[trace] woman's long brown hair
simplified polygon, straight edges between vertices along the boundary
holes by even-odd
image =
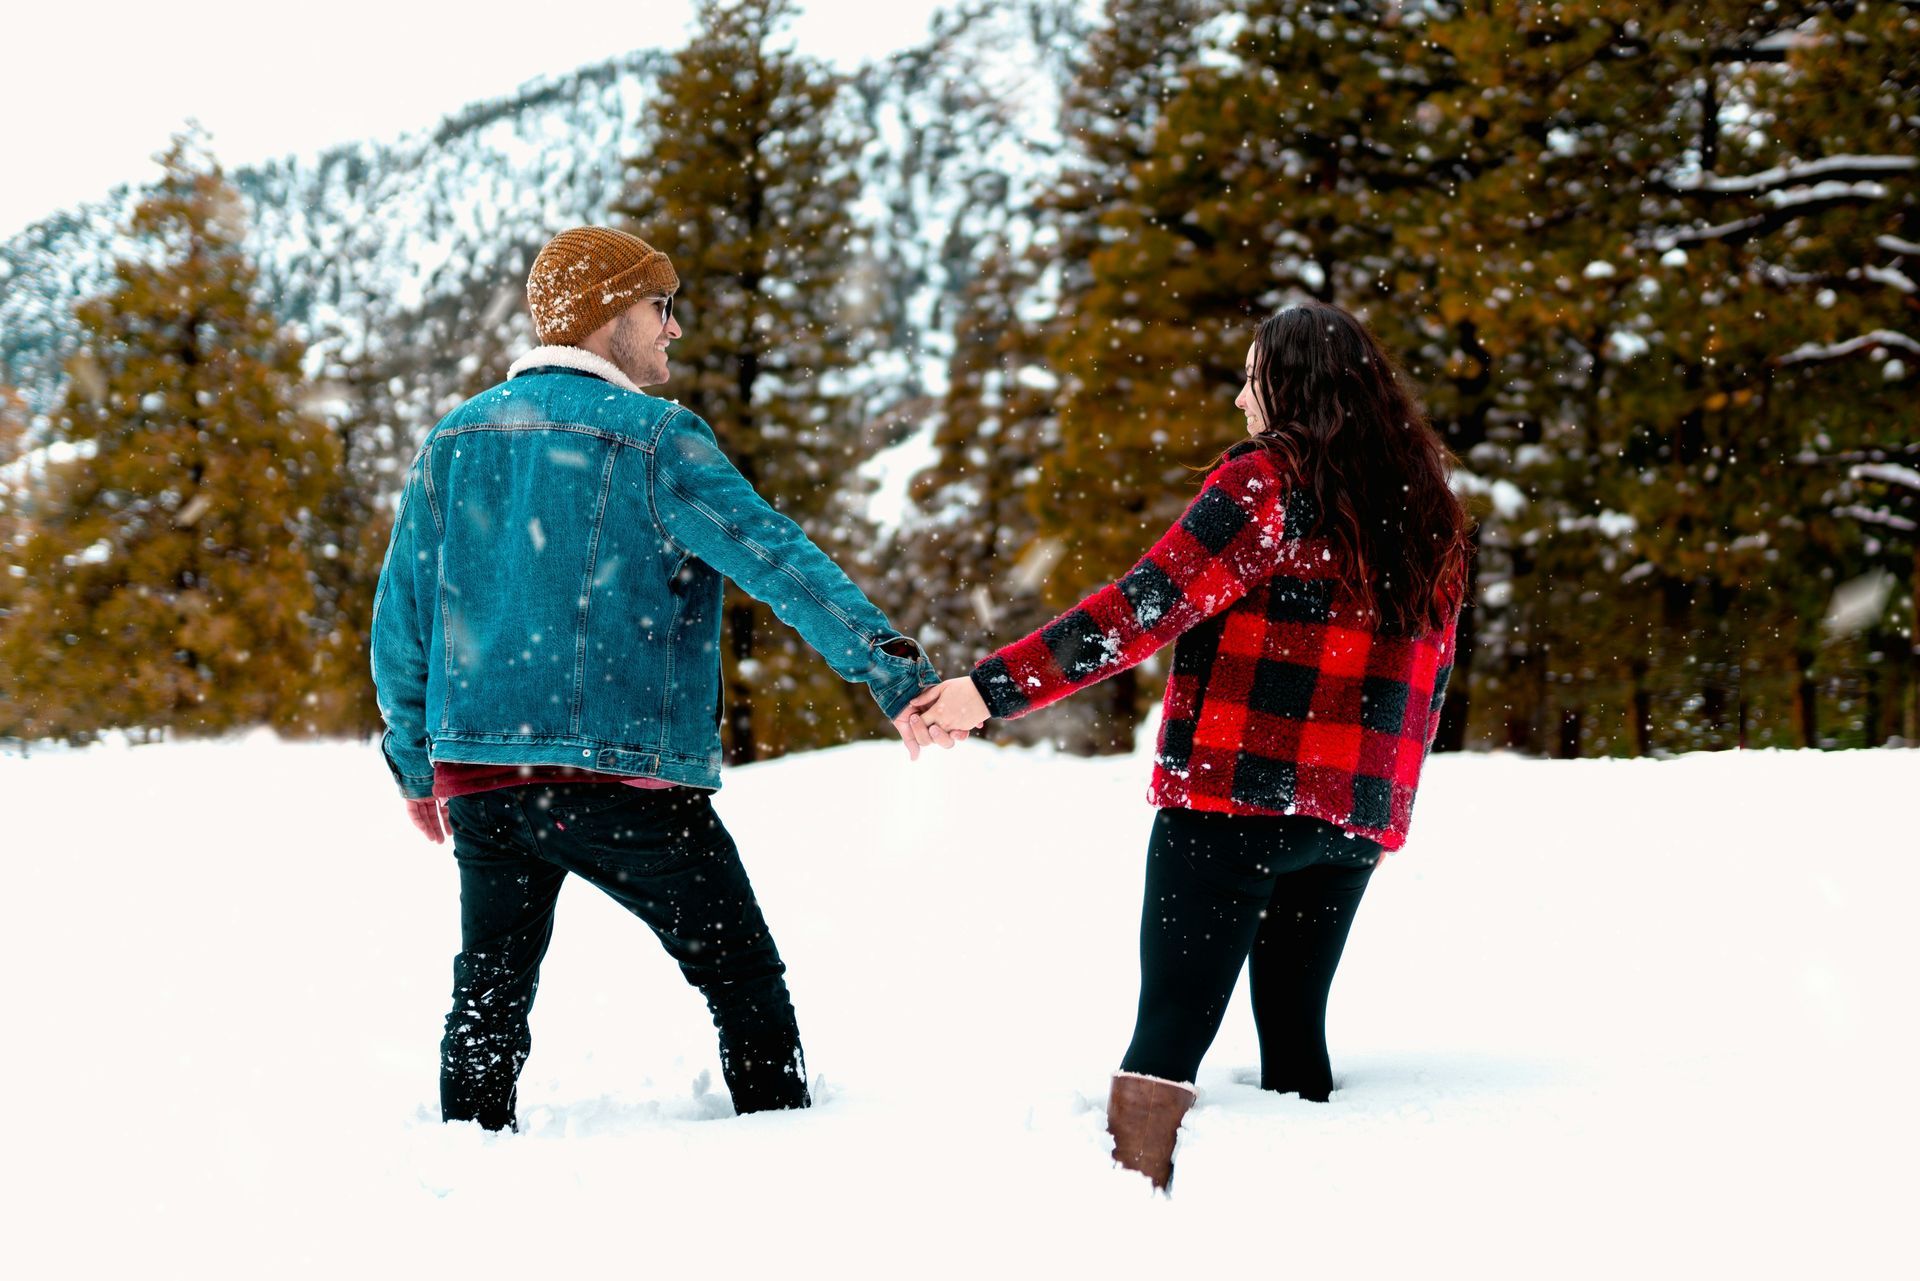
[[[1452,456],[1419,407],[1393,363],[1367,327],[1343,308],[1311,301],[1281,310],[1260,324],[1254,343],[1252,381],[1267,425],[1257,439],[1277,455],[1284,470],[1313,497],[1316,526],[1312,534],[1329,540],[1343,583],[1388,632],[1413,636],[1443,628],[1451,619],[1465,589],[1471,522],[1448,482]]]

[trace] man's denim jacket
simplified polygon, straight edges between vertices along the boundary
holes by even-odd
[[[931,665],[794,522],[772,510],[724,455],[708,423],[672,402],[642,394],[609,363],[577,348],[541,348],[515,363],[513,376],[455,409],[430,432],[406,479],[375,598],[371,650],[387,760],[405,797],[431,796],[434,761],[568,766],[718,788],[722,575],[732,579],[795,629],[845,680],[865,682],[889,719],[937,677]]]

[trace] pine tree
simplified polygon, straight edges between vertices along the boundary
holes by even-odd
[[[1920,744],[1920,437],[1913,408],[1920,372],[1920,122],[1910,105],[1920,93],[1920,17],[1909,4],[1832,5],[1784,41],[1779,64],[1740,87],[1765,125],[1766,145],[1745,165],[1722,167],[1747,175],[1746,192],[1715,192],[1701,214],[1711,228],[1758,218],[1749,242],[1764,295],[1756,304],[1771,321],[1758,381],[1740,389],[1771,403],[1778,420],[1791,425],[1779,458],[1798,486],[1805,538],[1828,553],[1815,561],[1793,545],[1780,551],[1820,577],[1799,641],[1803,742],[1827,738],[1818,705],[1822,689],[1856,706],[1859,725],[1836,724],[1838,742]],[[1907,589],[1884,592],[1884,612],[1851,630],[1826,627],[1828,595],[1866,570]]]
[[[1830,516],[1845,480],[1794,465],[1825,438],[1884,449],[1906,368],[1880,388],[1806,379],[1809,368],[1900,348],[1898,256],[1910,242],[1909,201],[1913,124],[1893,103],[1911,98],[1911,17],[1884,6],[1711,3],[1664,11],[1600,0],[1543,7],[1511,1],[1473,7],[1260,0],[1184,81],[1103,223],[1072,350],[1058,474],[1103,477],[1116,504],[1166,441],[1223,412],[1250,317],[1297,292],[1337,301],[1363,314],[1426,391],[1429,412],[1468,465],[1460,478],[1485,515],[1475,611],[1462,637],[1478,649],[1466,738],[1564,754],[1781,742],[1797,700],[1807,742],[1822,684],[1861,685],[1860,657],[1820,637],[1826,597],[1863,550]],[[1832,99],[1866,164],[1848,167],[1823,104]],[[1831,319],[1810,327],[1807,308],[1780,308],[1781,293],[1798,293]],[[1098,520],[1091,509],[1055,516],[1060,527]],[[1832,297],[1871,299],[1873,320]],[[1805,670],[1797,696],[1774,673]]]
[[[24,534],[27,515],[28,488],[25,475],[28,428],[30,424],[30,413],[26,400],[14,389],[0,384],[0,591],[4,591],[6,582],[14,576],[7,571],[12,567],[17,539]]]
[[[19,557],[29,524],[26,448],[30,416],[25,399],[10,387],[0,386],[0,638],[4,638],[15,613],[25,572]],[[4,642],[0,639],[0,739],[20,738],[25,727],[24,707],[14,677],[6,665]]]
[[[19,676],[29,736],[85,738],[109,727],[200,735],[258,723],[302,730],[320,646],[316,562],[340,461],[335,439],[296,409],[301,350],[251,297],[254,275],[241,250],[241,204],[196,134],[177,138],[160,161],[165,172],[140,204],[127,229],[140,251],[116,264],[114,288],[76,309],[84,342],[51,429],[70,457],[48,465],[23,559],[26,586],[0,643],[0,663]]]
[[[341,462],[314,519],[312,569],[314,642],[298,728],[308,734],[366,736],[377,732],[383,725],[368,672],[373,600],[390,532],[392,512],[380,503],[372,483],[373,469],[353,466],[352,449],[365,436],[350,419],[328,429]]]
[[[1036,530],[1013,575],[1034,582],[1045,610],[1062,609],[1126,570],[1185,505],[1197,481],[1191,469],[1232,442],[1219,432],[1208,435],[1205,416],[1183,416],[1169,399],[1187,390],[1192,361],[1211,335],[1193,323],[1207,303],[1156,289],[1145,295],[1110,289],[1114,258],[1129,253],[1142,229],[1163,230],[1165,212],[1150,205],[1140,181],[1165,133],[1170,104],[1186,88],[1205,23],[1219,8],[1208,0],[1108,0],[1064,100],[1062,125],[1072,147],[1060,185],[1042,200],[1030,262],[1047,318],[1026,335],[1011,336],[1002,345],[1044,366],[1045,376],[1011,388],[1010,418],[1021,425],[1038,470],[1025,492]],[[1091,715],[1078,746],[1095,751],[1129,751],[1147,700],[1136,668],[1104,684],[1099,696],[1078,700]],[[1239,355],[1219,350],[1199,358],[1238,365]]]
[[[1056,144],[1032,136],[1023,126],[1035,96],[1059,92],[1055,67],[1028,70],[1024,81],[982,71],[1018,19],[1002,6],[976,5],[943,16],[929,45],[892,69],[936,94],[929,111],[906,113],[900,172],[888,180],[903,196],[901,236],[924,235],[911,204],[919,186],[955,193],[939,215],[947,231],[936,252],[954,304],[932,323],[950,334],[942,389],[927,398],[934,462],[912,480],[908,518],[883,549],[884,596],[899,606],[901,622],[927,643],[944,669],[959,671],[1053,616],[1040,591],[1060,553],[1060,540],[1041,537],[1029,490],[1039,481],[1039,460],[1050,435],[1059,380],[1046,368],[1040,347],[1043,275],[1054,233],[1039,231]],[[1108,740],[1092,697],[1070,701],[993,730],[998,735],[1083,750]],[[1078,49],[1085,37],[1070,6],[1027,5],[1023,20],[1057,33],[1057,43]]]
[[[1454,275],[1464,307],[1530,262],[1529,307],[1481,306],[1490,340],[1553,375],[1547,353],[1562,351],[1559,404],[1538,403],[1540,430],[1504,459],[1507,475],[1531,497],[1519,541],[1530,573],[1519,610],[1533,650],[1558,692],[1540,710],[1610,719],[1615,742],[1626,734],[1613,692],[1627,692],[1635,709],[1631,733],[1643,750],[1831,741],[1819,728],[1821,667],[1841,666],[1857,682],[1861,654],[1842,654],[1823,638],[1821,621],[1835,584],[1860,569],[1860,540],[1829,516],[1831,482],[1795,463],[1822,438],[1858,441],[1866,424],[1890,422],[1888,400],[1855,377],[1814,386],[1800,370],[1848,318],[1828,285],[1871,258],[1884,190],[1849,172],[1848,150],[1864,145],[1893,152],[1861,165],[1912,172],[1913,136],[1842,139],[1832,128],[1834,113],[1880,114],[1900,44],[1837,31],[1863,16],[1857,6],[1716,4],[1655,17],[1589,5],[1570,28],[1515,22],[1506,38],[1560,46],[1577,76],[1554,75],[1538,104],[1496,98],[1501,126],[1541,137],[1528,163],[1566,174],[1542,211],[1537,179],[1491,168],[1464,193],[1476,240],[1514,246]],[[1469,79],[1523,85],[1510,60],[1476,67]],[[1844,67],[1851,85],[1817,84],[1824,62]]]
[[[855,162],[865,141],[835,109],[843,79],[823,63],[782,49],[779,35],[796,11],[792,0],[699,0],[697,34],[662,81],[645,130],[654,142],[630,166],[631,185],[620,206],[636,233],[669,253],[684,284],[675,311],[686,333],[673,347],[674,380],[662,389],[710,422],[730,458],[773,506],[799,522],[831,555],[858,546],[857,520],[841,499],[843,482],[861,455],[862,433],[841,373],[858,362],[867,339],[859,309],[851,304],[847,271],[857,231],[851,210],[860,192]],[[873,724],[843,683],[765,608],[729,585],[724,662],[727,756],[733,764],[837,741]]]

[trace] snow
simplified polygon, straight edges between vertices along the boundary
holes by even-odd
[[[1920,524],[1884,510],[1859,504],[1849,504],[1833,508],[1834,515],[1909,533],[1920,530]]]
[[[1883,183],[1826,181],[1804,186],[1767,191],[1764,201],[1774,208],[1795,208],[1816,203],[1852,199],[1881,199],[1888,193]]]
[[[1500,477],[1489,482],[1485,477],[1457,468],[1452,477],[1452,486],[1456,493],[1467,495],[1485,495],[1490,498],[1494,512],[1503,519],[1511,520],[1524,510],[1528,501],[1524,492],[1510,480]]]
[[[1617,328],[1610,331],[1604,347],[1611,358],[1621,363],[1628,363],[1647,353],[1651,348],[1649,341],[1641,334],[1627,328]]]
[[[1877,267],[1868,266],[1856,269],[1863,278],[1887,285],[1903,293],[1910,294],[1916,292],[1916,285],[1912,278],[1895,268]],[[1849,276],[1854,273],[1850,269]]]
[[[1920,341],[1902,332],[1882,329],[1836,343],[1829,344],[1809,343],[1796,348],[1778,357],[1775,363],[1783,366],[1840,359],[1864,350],[1883,348],[1894,348],[1920,356]]]
[[[1772,168],[1755,174],[1742,176],[1700,175],[1669,180],[1668,184],[1672,189],[1682,191],[1704,191],[1722,194],[1751,194],[1788,184],[1803,184],[1838,173],[1866,173],[1895,174],[1909,172],[1920,166],[1920,158],[1909,156],[1875,155],[1837,155],[1814,161]]]
[[[1892,574],[1882,569],[1876,569],[1835,587],[1822,625],[1830,634],[1841,635],[1861,632],[1878,623],[1899,584]]]
[[[940,450],[935,438],[938,422],[929,418],[915,425],[910,435],[897,444],[878,451],[858,467],[858,474],[875,486],[866,508],[867,518],[883,536],[899,529],[912,512],[910,489],[914,477],[939,462]]]
[[[1872,480],[1887,484],[1920,491],[1920,470],[1893,463],[1869,463],[1855,465],[1848,470],[1852,478]]]
[[[786,957],[820,1103],[809,1113],[730,1117],[703,1006],[645,931],[590,889],[567,889],[541,987],[517,1136],[435,1121],[435,1052],[457,933],[452,855],[413,834],[372,745],[284,745],[262,734],[239,741],[0,758],[0,800],[12,817],[8,1168],[9,1272],[22,1276],[626,1275],[1157,1276],[1336,1268],[1341,1276],[1889,1276],[1909,1254],[1915,1034],[1907,1010],[1920,950],[1908,920],[1920,883],[1906,810],[1920,756],[1907,752],[1720,754],[1635,763],[1443,756],[1429,763],[1409,849],[1388,859],[1362,907],[1331,1009],[1338,1093],[1324,1106],[1259,1092],[1244,986],[1204,1067],[1169,1202],[1106,1162],[1101,1104],[1131,1024],[1148,758],[1082,760],[973,743],[910,766],[896,745],[864,744],[733,771],[717,803],[742,848]]]

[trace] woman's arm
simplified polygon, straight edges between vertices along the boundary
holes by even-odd
[[[976,728],[987,715],[1016,718],[1135,665],[1188,630],[1232,604],[1275,569],[1284,532],[1288,490],[1261,453],[1254,450],[1218,467],[1180,518],[1124,577],[1096,592],[1048,624],[984,659],[971,673],[972,697],[956,679],[914,700],[929,722],[951,730]]]

